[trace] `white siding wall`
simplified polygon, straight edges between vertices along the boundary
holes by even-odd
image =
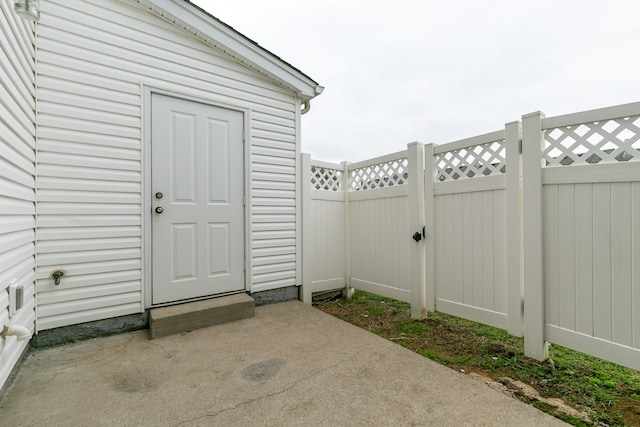
[[[251,251],[249,287],[253,292],[296,284],[296,100],[294,94],[277,86],[147,10],[115,0],[76,1],[49,0],[41,3],[42,17],[39,25],[37,94],[39,103],[38,190],[38,330],[138,312],[144,308],[142,267],[143,193],[143,84],[250,109],[251,177]],[[66,271],[61,285],[56,287],[49,277],[57,268]]]
[[[35,190],[35,146],[34,25],[18,18],[12,9],[12,2],[2,1],[0,5],[0,328],[9,323],[26,326],[33,331],[35,316],[34,304],[35,256]],[[28,342],[17,342],[14,336],[0,341],[0,387],[4,384]],[[24,288],[24,306],[10,320],[8,309],[9,301],[8,285],[15,278]]]

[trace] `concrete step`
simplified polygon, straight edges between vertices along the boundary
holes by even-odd
[[[149,324],[150,338],[155,339],[175,334],[191,331],[195,329],[231,322],[237,320],[255,317],[255,301],[248,295],[243,293],[172,306],[151,309],[149,315]]]

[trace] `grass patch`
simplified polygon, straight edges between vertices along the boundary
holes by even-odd
[[[640,426],[640,372],[626,368],[559,346],[551,346],[548,361],[540,362],[524,356],[523,338],[510,336],[506,331],[441,313],[429,313],[428,319],[416,320],[410,318],[410,304],[363,292],[357,290],[351,299],[341,299],[315,304],[319,309],[367,330],[451,368],[468,373],[476,373],[504,384],[506,378],[521,382],[535,388],[540,395],[546,398],[559,398],[571,407],[590,416],[586,421],[560,413],[553,407],[516,393],[522,399],[574,425]]]

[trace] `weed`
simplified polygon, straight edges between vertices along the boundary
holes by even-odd
[[[601,384],[601,380],[597,378],[589,377],[587,377],[587,380],[590,384],[598,386]]]
[[[384,307],[378,304],[376,304],[371,307],[371,314],[376,317],[381,317],[384,315],[385,311]]]

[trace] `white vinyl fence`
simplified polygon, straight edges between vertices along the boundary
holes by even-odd
[[[404,301],[409,301],[410,293],[409,256],[411,248],[409,239],[399,239],[395,236],[408,236],[409,230],[407,221],[409,203],[407,167],[408,162],[405,151],[390,156],[352,165],[348,168],[349,188],[347,189],[348,203],[350,282],[353,287]]]
[[[433,217],[434,238],[427,240],[426,244],[435,254],[434,280],[435,288],[428,293],[435,296],[435,310],[462,317],[507,330],[514,335],[520,335],[522,331],[521,299],[522,295],[519,277],[519,144],[520,127],[518,123],[512,123],[504,130],[468,139],[433,147],[433,162],[435,169],[433,193],[427,194],[425,201],[433,200],[432,204],[426,203],[427,217]]]
[[[308,255],[303,257],[303,282],[308,284],[303,289],[303,301],[310,301],[312,292],[318,292],[345,287],[347,275],[345,257],[345,223],[346,219],[345,202],[345,182],[344,165],[315,161],[312,164],[309,155],[303,155],[302,164],[305,173],[305,184],[302,190],[303,204],[305,208],[303,226],[303,253]]]
[[[523,117],[524,229],[525,344],[529,354],[539,358],[546,358],[546,340],[640,370],[640,102],[592,111],[550,118],[538,113]]]
[[[312,285],[303,287],[303,300],[310,301],[311,293],[343,287],[349,283],[351,287],[411,303],[411,286],[416,287],[420,279],[412,265],[419,263],[419,253],[411,246],[417,246],[417,242],[409,238],[400,240],[399,236],[410,236],[411,224],[415,224],[415,228],[424,222],[417,209],[410,211],[410,192],[416,198],[418,192],[416,171],[420,169],[413,165],[422,154],[422,147],[413,143],[408,150],[353,164],[344,163],[340,165],[314,161],[307,155],[303,155],[303,168],[307,173],[303,190],[303,255],[303,281]]]
[[[521,122],[508,123],[503,130],[441,145],[411,143],[405,151],[357,163],[332,164],[316,161],[303,154],[302,165],[306,175],[303,181],[303,301],[310,302],[313,292],[350,287],[410,302],[414,318],[426,317],[427,311],[440,311],[508,330],[512,335],[525,335],[525,354],[541,360],[547,357],[547,341],[572,348],[640,370],[640,103],[626,105],[549,118],[538,112],[524,116]]]

